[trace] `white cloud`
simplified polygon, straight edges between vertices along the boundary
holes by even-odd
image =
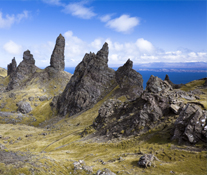
[[[92,8],[90,8],[83,6],[86,5],[82,2],[78,2],[80,3],[71,3],[64,7],[64,8],[63,12],[71,14],[74,16],[76,16],[83,19],[90,19],[95,16],[97,15],[92,11]]]
[[[197,53],[199,57],[203,57],[207,56],[207,53],[203,52],[197,52]]]
[[[207,52],[194,52],[190,51],[186,52],[181,52],[180,50],[170,51],[164,51],[153,46],[151,42],[141,38],[136,39],[134,42],[120,42],[114,41],[110,38],[95,38],[89,42],[85,41],[77,36],[71,31],[68,31],[64,33],[66,43],[65,46],[65,63],[66,67],[77,66],[82,60],[86,52],[87,53],[93,52],[96,53],[100,50],[105,42],[108,42],[109,48],[109,66],[119,65],[123,65],[129,57],[135,64],[145,63],[158,62],[190,62],[194,61],[199,62],[206,62],[207,58]],[[29,49],[34,56],[36,63],[37,67],[45,67],[50,65],[50,58],[55,45],[55,37],[52,42],[47,42],[43,44],[36,45],[32,45],[28,48],[21,44],[17,44],[13,41],[10,41],[0,47],[0,51],[2,59],[0,61],[1,66],[5,67],[9,63],[13,56],[15,56],[17,61],[21,63],[22,59],[23,51]],[[7,62],[4,60],[9,60]],[[149,51],[154,50],[151,52]]]
[[[28,11],[23,11],[23,13],[15,15],[14,14],[10,15],[7,14],[4,18],[2,12],[0,12],[0,28],[10,28],[15,22],[18,23],[22,20],[28,18]]]
[[[100,20],[103,22],[106,22],[110,20],[112,15],[114,14],[108,14],[106,15],[105,15],[101,17],[100,16]]]
[[[138,18],[136,17],[130,17],[129,15],[125,15],[125,14],[123,15],[118,18],[113,19],[107,22],[106,25],[106,26],[111,28],[115,30],[116,31],[120,32],[127,33],[131,31],[132,31],[135,26],[139,25],[140,22]]]
[[[100,49],[102,47],[103,43],[103,39],[99,38],[98,38],[94,40],[91,44],[92,47],[96,49]]]
[[[154,51],[154,47],[151,43],[151,42],[148,41],[143,39],[144,38],[139,38],[138,40],[137,38],[136,45],[139,49],[141,52],[146,52],[150,53]]]
[[[17,44],[14,42],[10,40],[10,41],[5,44],[4,45],[3,47],[5,51],[9,53],[9,54],[13,54],[14,56],[17,55],[21,54],[22,50],[22,46]]]
[[[190,52],[188,55],[188,56],[196,58],[194,57],[197,57],[197,54],[194,52]]]

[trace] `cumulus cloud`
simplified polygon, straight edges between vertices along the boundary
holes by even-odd
[[[4,18],[2,12],[0,12],[0,28],[10,28],[14,23],[18,23],[22,20],[28,18],[28,11],[23,11],[23,13],[15,15],[14,14],[10,15],[7,14]]]
[[[3,47],[5,51],[9,53],[10,54],[17,55],[21,54],[22,50],[22,46],[17,44],[11,40],[5,44],[4,45]]]
[[[128,33],[133,30],[134,27],[138,25],[139,25],[140,22],[138,18],[136,17],[130,17],[129,15],[125,15],[125,14],[117,18],[110,20],[106,23],[106,26],[113,29],[118,32]]]
[[[151,44],[152,43],[142,38],[138,38],[140,39],[137,39],[136,44],[140,51],[143,52],[152,53],[154,50],[154,46]]]
[[[65,46],[65,63],[66,67],[73,67],[77,66],[82,60],[86,52],[87,53],[93,52],[96,53],[100,50],[105,42],[107,42],[109,46],[109,66],[119,66],[124,64],[127,60],[129,58],[136,64],[144,63],[161,62],[206,62],[207,58],[207,52],[194,52],[190,51],[186,52],[180,50],[170,51],[165,51],[157,48],[149,41],[143,38],[139,38],[134,40],[134,42],[120,42],[114,41],[109,38],[95,38],[89,42],[85,41],[77,36],[71,31],[68,31],[64,33],[66,43]],[[36,65],[40,67],[48,66],[50,63],[50,58],[55,45],[55,38],[53,42],[49,41],[44,44],[34,45],[29,48],[34,57],[36,61]],[[22,59],[22,54],[24,50],[29,49],[17,44],[13,41],[9,41],[0,48],[0,52],[2,53],[3,60],[0,60],[0,64],[6,66],[5,60],[11,60],[12,56],[17,56],[17,60],[20,62]]]
[[[106,22],[110,20],[112,15],[114,14],[106,14],[108,15],[101,16],[100,19],[102,22]]]
[[[93,12],[93,11],[91,7],[90,8],[85,6],[84,7],[85,3],[81,2],[77,3],[71,3],[65,6],[63,12],[64,12],[68,14],[73,14],[71,15],[76,16],[83,19],[90,19],[95,16],[97,15]]]

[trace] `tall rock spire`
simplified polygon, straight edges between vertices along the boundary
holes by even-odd
[[[11,75],[12,73],[16,71],[17,65],[15,58],[16,57],[13,58],[11,63],[7,65],[7,75]]]
[[[55,68],[57,70],[64,70],[65,66],[64,57],[65,39],[61,34],[60,34],[56,40],[56,44],[52,54],[51,57],[50,63],[51,67]]]

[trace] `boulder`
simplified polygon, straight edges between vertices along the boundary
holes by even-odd
[[[157,93],[162,92],[166,92],[173,89],[171,85],[166,81],[164,79],[164,81],[156,76],[156,77],[152,75],[151,76],[147,83],[146,90],[148,92]]]
[[[101,170],[98,170],[96,174],[97,175],[117,175],[114,173],[110,170],[106,168],[105,168]]]
[[[56,44],[52,54],[51,57],[50,63],[51,67],[52,67],[57,70],[64,70],[65,66],[64,57],[65,39],[61,34],[60,34],[56,40]]]
[[[39,100],[42,101],[48,100],[48,97],[44,95],[45,96],[41,96],[40,95]]]
[[[126,63],[123,66],[119,67],[115,74],[116,80],[122,90],[123,88],[128,96],[129,95],[132,100],[133,100],[139,97],[143,91],[143,82],[142,75],[138,73],[138,72],[133,69],[132,70],[133,64],[133,63],[129,58]]]
[[[58,111],[61,116],[65,116],[69,112],[69,116],[73,115],[81,111],[89,108],[100,100],[108,93],[117,85],[115,79],[115,71],[109,68],[107,64],[108,60],[108,45],[109,44],[105,43],[102,48],[97,54],[91,53],[85,55],[81,63],[79,63],[75,70],[74,74],[71,78],[69,82],[63,92],[58,99],[57,105]]]
[[[7,75],[10,75],[16,71],[17,65],[15,58],[16,57],[13,58],[11,63],[7,65]]]
[[[18,109],[16,110],[24,114],[29,113],[31,110],[32,112],[32,109],[29,102],[21,101],[17,103]]]
[[[200,140],[205,140],[206,142],[207,136],[206,132],[207,128],[207,111],[201,109],[200,106],[194,104],[188,103],[182,110],[180,113],[179,117],[177,119],[174,124],[175,125],[174,134],[172,138],[172,140],[173,140],[177,139],[179,143],[185,142],[193,144],[197,143]]]
[[[146,154],[142,156],[141,156],[138,162],[138,166],[146,168],[149,166],[149,167],[153,164],[151,163],[155,163],[152,161],[156,160],[159,161],[159,159],[155,156],[152,154]],[[154,165],[155,167],[155,164]]]

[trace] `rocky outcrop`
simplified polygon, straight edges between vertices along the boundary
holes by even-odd
[[[175,84],[170,80],[168,75],[166,73],[165,79],[164,80],[168,82],[173,88],[174,89],[178,89],[182,87],[184,85],[182,84]]]
[[[168,82],[152,75],[151,76],[147,83],[146,90],[148,92],[156,93],[161,92],[165,92],[173,89],[171,85]]]
[[[29,78],[32,74],[34,74],[37,68],[35,65],[35,61],[32,54],[31,54],[29,50],[28,50],[24,52],[23,56],[23,60],[18,66],[15,72],[13,72],[11,78],[10,76],[10,81],[8,85],[7,90],[11,90],[15,88],[21,87],[22,83],[23,82]]]
[[[104,103],[99,110],[99,113],[92,126],[93,128],[97,130],[100,135],[105,135],[109,139],[113,138],[140,134],[144,133],[158,125],[161,121],[161,118],[166,116],[171,112],[170,108],[170,104],[169,97],[162,96],[155,94],[148,93],[144,92],[140,97],[133,101],[122,102],[116,99],[111,99],[105,102]]]
[[[129,97],[130,99],[134,100],[140,96],[143,91],[143,82],[142,75],[138,73],[138,72],[133,69],[132,70],[133,64],[133,63],[129,58],[128,60],[123,66],[119,67],[115,74],[116,80],[122,90],[123,88],[125,92]]]
[[[15,58],[13,58],[11,63],[7,65],[7,75],[10,75],[16,71],[17,65]]]
[[[50,63],[51,67],[52,67],[57,70],[64,70],[65,66],[64,57],[65,39],[61,34],[60,34],[56,40],[56,44],[52,54],[51,57]]]
[[[100,51],[97,52],[97,54],[91,53],[85,55],[81,63],[79,63],[75,70],[74,74],[71,78],[64,91],[59,97],[57,106],[59,114],[63,116],[69,113],[69,116],[73,115],[81,111],[90,107],[104,97],[108,93],[117,85],[115,81],[115,71],[109,68],[107,64],[108,62],[108,45],[109,44],[105,43]]]
[[[175,125],[174,136],[173,134],[172,140],[177,139],[179,143],[185,142],[189,142],[193,144],[197,143],[200,140],[206,141],[207,137],[207,113],[206,111],[201,109],[198,105],[188,103],[182,110],[174,125]]]

